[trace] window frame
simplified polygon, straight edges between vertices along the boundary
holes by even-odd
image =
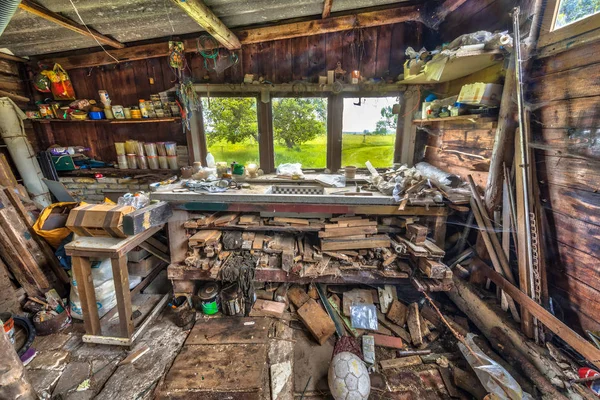
[[[580,20],[556,29],[554,28],[561,0],[548,0],[542,20],[540,35],[538,41],[537,47],[541,48],[555,44],[559,42],[597,30],[600,30],[600,13],[593,14]],[[598,31],[596,36],[600,36],[600,31]]]
[[[260,167],[266,173],[273,173],[275,169],[275,162],[273,128],[272,111],[272,98],[277,97],[299,98],[318,97],[327,99],[327,141],[326,168],[309,168],[315,171],[322,171],[326,169],[334,173],[341,169],[342,149],[342,137],[343,103],[344,98],[353,98],[404,97],[402,87],[397,90],[369,91],[356,91],[336,93],[330,92],[303,92],[274,90],[269,92],[269,103],[261,101],[261,93],[256,91],[235,91],[219,92],[216,87],[214,91],[196,90],[199,98],[212,97],[242,97],[255,98],[257,102],[257,114],[259,141],[259,153]],[[202,106],[199,111],[194,111],[191,130],[188,134],[188,149],[190,149],[190,162],[199,161],[206,167],[206,157],[208,150]],[[397,128],[396,132],[393,163],[398,160],[401,141],[399,136],[403,132]],[[403,125],[403,120],[399,117],[398,124]]]

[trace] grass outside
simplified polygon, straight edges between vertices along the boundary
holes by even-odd
[[[342,145],[342,166],[351,165],[359,167],[365,167],[365,162],[370,161],[376,167],[387,167],[392,166],[395,135],[368,136],[363,144],[363,135],[349,134],[343,134]],[[304,168],[326,168],[326,137],[322,136],[303,144],[298,148],[289,149],[283,145],[275,143],[274,147],[275,157],[275,164],[300,162]],[[212,153],[216,161],[225,161],[229,163],[233,161],[244,164],[253,163],[259,163],[259,155],[258,144],[252,140],[234,144],[223,142],[214,143],[208,147],[208,151]]]

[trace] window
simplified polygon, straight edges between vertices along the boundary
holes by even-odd
[[[600,12],[600,0],[559,0],[557,15],[555,20],[554,29],[558,29],[570,24],[591,16]]]
[[[544,12],[538,45],[539,48],[552,45],[556,48],[561,49],[571,48],[579,42],[583,43],[591,41],[600,36],[600,0],[548,0],[547,5]],[[587,40],[574,41],[572,38],[585,35]],[[561,47],[557,45],[560,41]]]
[[[366,161],[370,161],[374,167],[390,167],[393,163],[397,116],[392,113],[393,104],[398,103],[398,97],[380,97],[378,98],[345,98],[343,106],[342,141],[342,167],[347,166],[365,167]]]
[[[273,132],[275,165],[286,163],[301,163],[303,168],[325,168],[327,161],[327,99],[323,98],[272,98]]]
[[[235,161],[242,164],[253,163],[259,163],[258,133],[257,102],[255,97],[212,97],[210,98],[202,98],[203,119],[208,151],[212,154],[217,162],[221,161],[229,163]]]

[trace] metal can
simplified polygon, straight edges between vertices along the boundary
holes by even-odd
[[[106,106],[107,106],[111,105],[111,101],[108,94],[106,90],[99,90],[98,92],[100,99],[101,102]]]
[[[115,119],[125,119],[125,115],[123,106],[119,105],[114,105],[116,106],[112,106],[112,111]]]
[[[142,118],[149,118],[149,116],[148,111],[146,107],[145,100],[141,99],[139,101],[139,108]]]

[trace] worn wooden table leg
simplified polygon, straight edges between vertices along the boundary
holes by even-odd
[[[436,245],[442,249],[445,249],[446,224],[447,217],[444,214],[444,216],[438,216],[435,218],[434,239]]]
[[[85,332],[90,335],[99,335],[101,331],[96,298],[91,271],[90,261],[87,257],[72,256],[72,261],[73,271],[75,275],[82,311],[84,322]]]
[[[171,263],[176,263],[183,262],[185,259],[188,246],[188,240],[185,229],[182,225],[188,220],[188,212],[184,210],[173,210],[173,214],[169,220],[167,227],[170,251],[170,259]]]
[[[121,257],[111,259],[114,283],[116,295],[121,335],[123,337],[130,338],[133,333],[132,306],[131,301],[131,296],[129,286],[129,279],[127,265],[127,256],[121,256]]]

